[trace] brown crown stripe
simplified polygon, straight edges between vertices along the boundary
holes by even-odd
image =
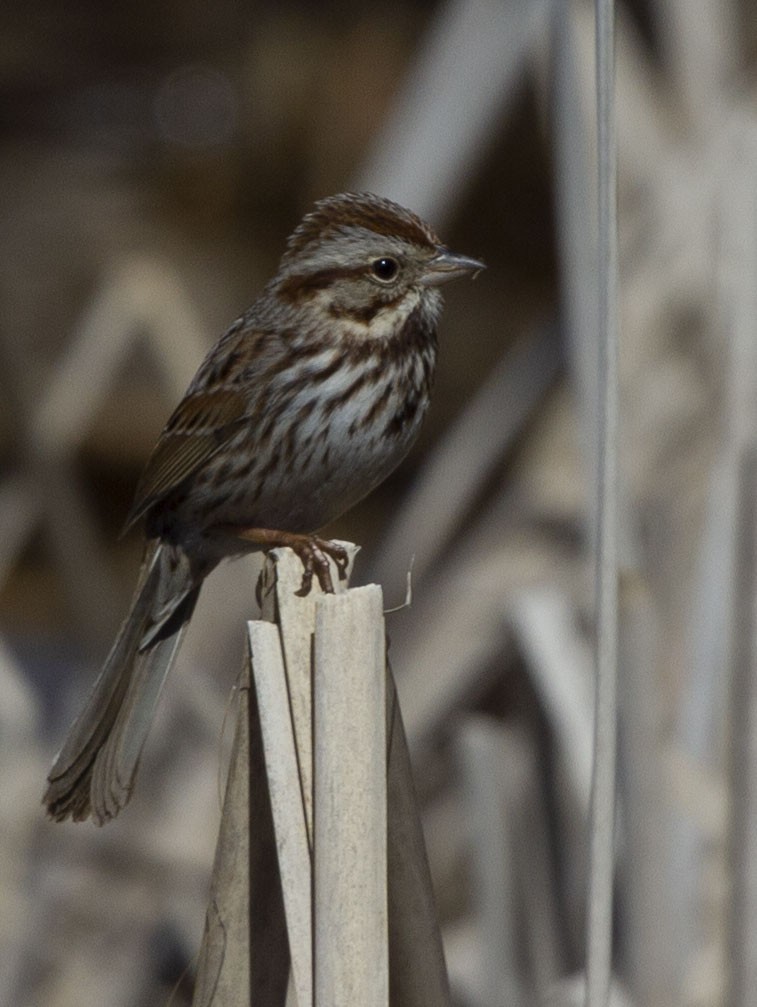
[[[351,229],[361,228],[383,236],[397,238],[414,244],[433,246],[440,244],[435,234],[417,215],[389,200],[370,194],[357,194],[347,193],[320,201],[304,219],[289,239],[286,258],[296,256],[312,242],[321,241],[330,234]]]

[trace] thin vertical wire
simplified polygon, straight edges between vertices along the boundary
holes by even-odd
[[[757,750],[757,676],[755,672],[757,621],[757,502],[757,461],[755,389],[757,382],[757,344],[754,337],[757,300],[753,279],[757,261],[757,189],[754,182],[757,163],[757,132],[753,116],[748,112],[734,116],[727,137],[729,170],[725,176],[721,229],[721,301],[730,364],[727,403],[727,440],[719,453],[728,461],[721,473],[721,482],[728,487],[730,508],[721,508],[729,533],[727,559],[719,558],[728,572],[727,610],[731,622],[724,627],[726,644],[724,667],[720,676],[730,687],[729,754],[730,758],[729,829],[730,906],[726,942],[728,967],[725,1002],[732,1007],[744,1007],[754,1002],[757,965],[757,777],[754,769]]]
[[[755,491],[757,487],[757,451],[753,443],[742,446],[739,470],[739,492],[736,532],[737,547],[734,576],[731,706],[730,786],[731,790],[730,845],[731,891],[727,941],[729,966],[727,975],[728,989],[727,1003],[736,1007],[745,1007],[753,1002],[757,970],[757,947],[755,943],[755,929],[757,881],[755,824],[756,796],[754,767],[757,748],[757,683],[754,672],[755,604],[755,563],[757,559]]]
[[[611,976],[614,812],[615,804],[617,655],[618,645],[618,551],[617,460],[618,438],[618,376],[616,152],[614,85],[614,0],[596,0],[596,74],[597,98],[598,187],[599,385],[599,442],[596,573],[597,642],[595,667],[596,679],[593,777],[590,816],[590,870],[588,899],[586,1007],[605,1007],[609,1001]]]

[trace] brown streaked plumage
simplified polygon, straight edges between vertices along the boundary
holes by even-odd
[[[182,401],[168,420],[139,482],[128,523],[144,518],[148,543],[133,604],[86,704],[50,771],[44,802],[54,819],[92,817],[99,825],[115,816],[128,800],[161,685],[172,664],[205,576],[226,556],[278,545],[291,546],[303,559],[302,593],[308,592],[314,574],[325,591],[333,590],[326,555],[334,557],[341,574],[347,561],[340,548],[314,534],[368,493],[397,466],[415,439],[428,405],[437,353],[436,324],[442,306],[438,286],[450,279],[479,271],[482,263],[450,253],[421,218],[388,200],[368,194],[345,194],[321,200],[292,233],[278,271],[253,306],[231,326],[206,356]]]

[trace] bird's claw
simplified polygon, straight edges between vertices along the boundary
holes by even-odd
[[[237,538],[263,548],[287,547],[292,549],[300,559],[303,565],[303,573],[300,588],[294,593],[302,598],[310,593],[314,574],[324,594],[335,594],[329,563],[329,557],[334,561],[340,582],[346,580],[349,566],[349,554],[343,546],[318,536],[259,528],[232,528],[231,533]],[[258,603],[261,601],[260,582],[257,591]]]
[[[328,557],[334,561],[340,582],[347,578],[349,559],[347,551],[341,546],[331,541],[312,536],[295,548],[303,564],[303,575],[301,585],[295,594],[301,597],[305,597],[310,593],[314,573],[323,592],[329,594],[335,593]]]

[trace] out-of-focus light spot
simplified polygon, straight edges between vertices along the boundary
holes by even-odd
[[[194,65],[180,68],[169,75],[159,87],[154,102],[154,113],[158,131],[164,141],[188,147],[203,148],[230,143],[236,127],[238,115],[238,102],[235,90],[230,80],[222,73],[210,67]]]

